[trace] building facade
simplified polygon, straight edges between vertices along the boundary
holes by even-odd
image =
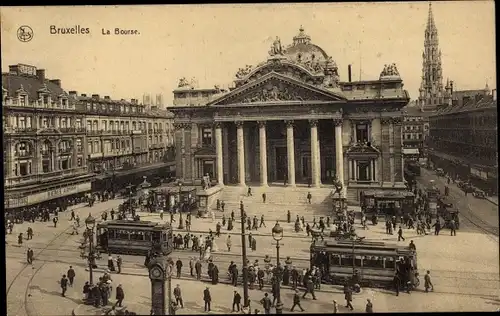
[[[410,160],[417,161],[425,157],[427,139],[429,132],[429,127],[428,112],[423,112],[420,107],[414,106],[407,106],[403,108],[403,154],[405,160]]]
[[[266,186],[273,182],[286,183],[291,187],[299,183],[309,183],[316,188],[322,184],[331,184],[335,177],[344,184],[344,195],[358,200],[359,191],[369,188],[394,189],[404,189],[402,149],[402,108],[408,103],[409,98],[395,65],[385,66],[378,80],[351,82],[350,68],[347,82],[340,82],[336,63],[323,49],[311,42],[311,38],[301,28],[288,47],[282,47],[280,39],[276,38],[266,60],[254,67],[248,66],[237,71],[234,87],[228,91],[218,89],[199,89],[192,86],[184,79],[180,80],[178,89],[174,90],[174,105],[171,109],[175,116],[177,164],[176,170],[179,177],[189,181],[198,179],[207,174],[216,179],[219,184],[260,185]]]
[[[435,111],[438,106],[442,104],[447,104],[448,100],[451,96],[450,92],[452,83],[448,82],[447,83],[446,87],[443,87],[443,80],[441,56],[441,51],[439,47],[438,31],[436,27],[432,10],[432,4],[429,4],[429,11],[424,40],[424,50],[422,54],[422,68],[421,85],[419,89],[418,106],[424,111]]]
[[[143,104],[139,104],[135,98],[130,101],[123,100],[113,100],[108,96],[101,97],[96,94],[89,96],[85,94],[78,95],[76,91],[69,91],[70,98],[84,110],[86,121],[87,141],[85,145],[88,154],[89,168],[92,172],[99,173],[115,170],[129,169],[150,164],[157,164],[165,161],[165,156],[168,147],[173,145],[173,114],[153,107],[147,110]]]
[[[476,91],[475,95],[470,91],[466,93],[457,91],[457,96],[462,96],[461,100],[455,97],[452,104],[442,108],[430,116],[430,147],[429,158],[434,167],[442,168],[452,177],[470,181],[479,188],[494,193],[498,193],[498,153],[497,108],[496,91],[492,95],[485,89]]]
[[[62,197],[89,191],[91,187],[91,176],[87,170],[85,114],[63,89],[59,79],[48,80],[45,76],[45,70],[28,65],[19,64],[9,66],[9,73],[2,73],[2,88],[4,164],[5,194],[4,203],[5,209],[13,209],[40,203]]]

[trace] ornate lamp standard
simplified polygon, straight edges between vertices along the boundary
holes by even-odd
[[[336,176],[333,181],[333,184],[335,188],[334,197],[334,201],[337,201],[338,199],[338,204],[341,211],[345,210],[344,209],[344,204],[345,200],[342,196],[343,185],[341,181],[339,180],[337,176]],[[338,198],[336,200],[335,195],[336,194],[338,194]],[[335,206],[337,206],[337,203],[335,203]]]
[[[86,230],[87,228],[87,233],[89,241],[89,253],[87,259],[88,257],[89,271],[89,280],[91,286],[93,283],[93,266],[95,258],[93,245],[94,233],[95,226],[96,220],[92,217],[90,213],[89,212],[89,216],[85,219]]]
[[[282,229],[277,221],[275,225],[272,229],[272,236],[275,241],[276,241],[277,261],[277,265],[275,271],[276,281],[277,299],[276,310],[276,314],[282,314],[282,311],[283,305],[281,301],[280,293],[280,289],[282,276],[282,269],[281,269],[279,252],[280,246],[280,241],[283,237],[283,229]]]
[[[182,213],[183,206],[182,197],[181,192],[182,194],[182,188],[183,184],[181,180],[178,181],[179,191],[179,213],[180,213],[178,229],[184,229],[184,227]]]

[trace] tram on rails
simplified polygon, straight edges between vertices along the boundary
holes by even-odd
[[[112,220],[97,224],[97,250],[101,252],[118,254],[139,255],[146,255],[151,248],[153,242],[160,244],[163,254],[167,255],[171,253],[173,248],[173,232],[170,223],[161,223],[146,221],[118,220]]]
[[[344,284],[355,277],[356,279],[356,284],[369,287],[387,287],[392,286],[395,275],[398,274],[405,285],[409,280],[414,286],[418,286],[417,253],[407,246],[375,241],[371,241],[335,240],[332,239],[323,241],[317,241],[311,244],[310,251],[310,264],[321,269],[326,282],[334,284]]]

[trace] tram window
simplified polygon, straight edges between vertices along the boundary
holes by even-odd
[[[162,235],[162,242],[168,241],[167,240],[167,235],[168,234],[164,233]]]
[[[341,258],[341,262],[342,266],[353,266],[353,256],[351,255],[347,255],[343,254]]]
[[[116,238],[116,239],[129,240],[129,232],[125,230],[116,230],[115,234]]]
[[[110,229],[112,230],[108,230],[107,233],[109,239],[115,239],[115,234],[116,234],[114,229]]]
[[[147,241],[152,241],[152,232],[144,232],[144,239]]]
[[[363,262],[364,267],[375,268],[383,268],[383,259],[382,257],[370,256],[366,256],[365,259],[364,264]]]
[[[388,269],[394,269],[395,267],[395,259],[392,257],[389,257],[385,258],[385,268]]]
[[[355,266],[358,267],[362,267],[363,257],[364,256],[355,256]]]
[[[330,263],[333,266],[340,266],[341,264],[341,256],[337,254],[331,254]]]

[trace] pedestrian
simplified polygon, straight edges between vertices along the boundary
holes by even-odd
[[[73,287],[74,279],[76,275],[74,270],[71,265],[67,272],[67,276],[69,280],[69,286]]]
[[[160,209],[160,219],[163,220],[164,216],[164,210],[162,209]]]
[[[180,278],[181,276],[181,270],[183,265],[181,260],[180,259],[179,257],[178,260],[176,262],[177,278]]]
[[[308,203],[311,204],[311,202],[312,196],[310,192],[308,192],[307,197]]]
[[[204,304],[204,308],[205,312],[210,312],[211,300],[211,296],[210,291],[208,287],[205,288],[203,295]]]
[[[68,278],[67,280],[66,275],[63,275],[60,281],[60,285],[62,290],[62,296],[65,297],[65,294],[67,290],[68,284]]]
[[[413,241],[414,240],[411,240],[409,245],[409,249],[415,252],[416,252],[416,246]]]
[[[454,219],[453,218],[450,222],[450,232],[451,236],[456,236],[456,224]]]
[[[305,298],[308,293],[309,293],[313,296],[313,300],[316,300],[314,289],[314,284],[310,275],[307,278],[306,284],[306,288],[304,293],[302,297],[303,298]]]
[[[176,302],[177,305],[180,305],[181,308],[183,308],[183,301],[181,291],[180,285],[178,284],[177,284],[175,289],[174,290],[174,295]]]
[[[248,187],[247,191],[247,195],[248,197],[252,196],[252,191],[251,187]]]
[[[401,283],[401,280],[398,273],[396,273],[393,279],[393,284],[396,294],[396,296],[399,296],[399,292]]]
[[[424,277],[424,284],[426,294],[430,288],[432,292],[433,290],[433,285],[431,281],[430,275],[430,271],[428,269],[427,272],[425,276]]]
[[[119,284],[116,289],[116,301],[117,299],[116,305],[120,307],[122,307],[122,303],[124,299],[124,291],[122,287],[122,284]]]
[[[262,214],[260,219],[260,223],[259,228],[263,226],[266,228],[265,222],[264,219],[264,215]]]
[[[264,277],[265,275],[264,270],[259,267],[257,269],[257,277],[259,286],[259,290],[262,290],[264,286]]]
[[[58,220],[57,214],[53,219],[54,226],[56,229]]]
[[[31,227],[28,227],[27,232],[27,240],[29,240],[33,239],[33,231]]]
[[[194,277],[194,258],[192,257],[190,257],[189,264],[190,272],[190,276],[193,277]]]
[[[18,245],[21,246],[22,246],[23,242],[23,233],[20,233],[18,236]]]
[[[295,307],[297,306],[301,309],[302,313],[304,310],[301,305],[300,302],[300,297],[298,289],[296,289],[294,294],[293,303],[292,307],[291,307],[290,311],[293,312]]]
[[[261,299],[260,302],[264,308],[265,314],[270,314],[270,311],[272,303],[269,297],[268,298],[268,293],[265,293],[264,296],[265,297]]]
[[[435,229],[435,235],[439,235],[439,233],[441,229],[441,224],[439,218],[436,218],[436,222],[433,225],[433,226]]]
[[[32,264],[33,262],[33,250],[30,248],[28,248],[27,253],[27,260],[28,264]]]
[[[263,203],[266,203],[266,193],[264,193],[266,192],[262,193],[262,199]]]
[[[373,313],[373,305],[370,299],[367,299],[367,302],[365,310],[366,313]]]
[[[230,252],[231,250],[232,241],[231,240],[231,235],[228,234],[227,240],[226,241],[227,251]]]
[[[403,227],[399,226],[398,235],[398,240],[399,242],[402,238],[403,241],[405,241],[405,237],[404,239],[403,234],[402,228]]]
[[[291,221],[291,213],[289,209],[287,212],[287,223],[290,223]]]
[[[348,286],[347,285],[345,291],[344,289],[346,304],[346,308],[350,308],[351,312],[353,309],[353,307],[351,303],[352,301],[352,289]]]
[[[108,270],[112,272],[114,272],[115,271],[114,260],[111,253],[109,253],[108,256]]]
[[[121,256],[118,255],[116,260],[117,262],[117,273],[120,274],[121,272],[122,263],[122,259]]]
[[[71,212],[71,216],[70,221],[75,219],[75,213],[73,209]]]
[[[233,312],[238,311],[236,312],[240,312],[241,306],[241,295],[235,290],[233,295],[232,310]]]

